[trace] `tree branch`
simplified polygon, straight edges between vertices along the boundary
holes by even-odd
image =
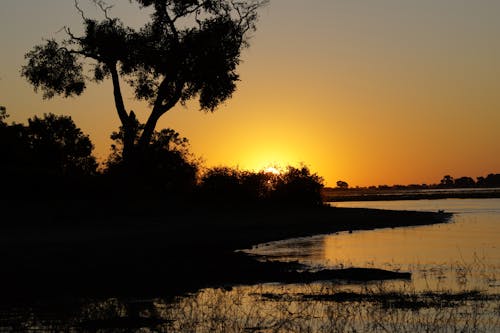
[[[108,67],[111,74],[113,86],[113,89],[115,104],[121,123],[126,128],[129,120],[129,117],[124,104],[120,85],[118,72],[116,67],[116,63],[114,64],[107,64],[107,68]]]
[[[104,16],[107,20],[111,20],[111,19],[108,14],[108,11],[113,8],[113,5],[107,5],[105,1],[103,0],[93,0],[94,4],[98,7],[100,8],[104,15]]]
[[[139,140],[139,146],[144,150],[150,141],[158,120],[163,115],[175,106],[181,98],[184,85],[184,81],[179,81],[175,83],[175,90],[173,94],[165,104],[164,102],[167,97],[165,95],[168,87],[169,81],[164,79],[160,85],[158,92],[158,96],[153,107],[153,109],[146,123],[143,131],[141,136]]]
[[[74,5],[76,9],[79,13],[84,21],[88,20],[87,19],[85,16],[84,11],[80,8],[78,0],[74,0]]]
[[[172,20],[168,12],[168,10],[167,5],[164,10],[164,12],[165,18],[169,27],[172,32],[177,43],[179,42],[179,36],[178,31],[175,25],[175,20]]]
[[[208,1],[203,1],[191,9],[187,9],[188,7],[185,8],[184,11],[175,16],[172,20],[174,22],[181,17],[182,17],[195,13],[205,5]]]

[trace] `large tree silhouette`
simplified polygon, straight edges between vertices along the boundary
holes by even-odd
[[[98,83],[107,78],[111,78],[116,109],[124,131],[124,160],[147,149],[159,118],[176,105],[198,98],[201,110],[212,111],[229,98],[235,90],[239,77],[236,71],[242,49],[248,45],[248,34],[256,29],[257,11],[268,0],[134,0],[144,9],[152,10],[150,21],[139,29],[133,29],[124,25],[120,19],[110,17],[110,7],[103,0],[93,0],[101,9],[105,19],[99,20],[87,18],[75,0],[75,6],[82,16],[84,28],[84,34],[78,37],[69,28],[65,28],[67,38],[61,41],[51,39],[35,47],[26,54],[27,64],[22,67],[22,74],[34,87],[36,91],[41,90],[45,99],[60,95],[66,97],[79,95],[85,90],[88,79]],[[147,101],[151,109],[139,140],[135,143],[136,118],[133,112],[128,112],[122,95],[121,80],[132,86],[136,99]],[[90,76],[84,72],[90,64],[92,70]]]

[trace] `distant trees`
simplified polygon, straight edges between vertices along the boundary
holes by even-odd
[[[213,111],[234,93],[239,76],[236,72],[242,49],[248,45],[248,34],[256,29],[257,11],[267,0],[234,1],[230,0],[135,0],[138,4],[152,12],[150,21],[138,30],[125,26],[119,18],[111,18],[108,7],[102,1],[92,0],[102,9],[104,20],[88,19],[75,3],[83,19],[84,31],[81,36],[75,35],[69,28],[65,29],[67,38],[60,42],[50,38],[43,44],[36,46],[26,54],[27,64],[22,67],[22,74],[37,90],[41,90],[45,99],[59,94],[65,97],[79,95],[84,91],[89,80],[99,83],[108,78],[112,80],[114,101],[123,132],[123,159],[126,160],[145,151],[154,137],[156,124],[160,117],[179,103],[183,104],[192,99],[198,99],[202,111]],[[127,111],[120,84],[120,79],[132,87],[136,99],[147,101],[152,108],[137,141],[135,114]],[[92,69],[90,77],[84,72],[90,65]]]
[[[477,180],[477,186],[482,187],[500,187],[500,174],[490,174],[486,177],[478,177]]]
[[[454,187],[465,188],[474,187],[476,183],[475,182],[473,178],[469,177],[461,177],[454,180]]]
[[[349,188],[347,183],[340,180],[336,182],[337,187],[329,190],[344,190],[348,189],[353,191],[358,190],[369,190],[373,191],[410,190],[448,188],[485,188],[500,187],[500,174],[495,174],[491,173],[485,177],[479,176],[476,181],[471,177],[466,176],[455,178],[450,175],[446,175],[436,184],[426,184],[390,185],[374,185],[367,187],[363,187]]]
[[[0,106],[0,125],[5,125],[5,120],[8,116],[6,112],[6,107],[2,106]]]
[[[500,187],[500,174],[490,174],[485,177],[477,177],[477,181],[470,177],[464,176],[466,177],[460,177],[455,179],[448,175],[443,178],[440,183],[440,187],[466,188],[477,187]]]
[[[340,180],[336,182],[337,187],[340,189],[347,189],[349,186],[347,182]]]
[[[452,187],[454,184],[454,179],[453,177],[449,175],[446,175],[441,179],[440,184],[443,187]]]

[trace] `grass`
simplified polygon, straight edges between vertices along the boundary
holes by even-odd
[[[435,307],[436,302],[427,302],[428,307],[418,307],[425,299],[416,297],[415,306],[400,306],[394,301],[383,303],[384,299],[397,299],[396,295],[363,296],[351,294],[352,299],[341,301],[334,297],[343,297],[336,285],[320,284],[268,285],[261,283],[273,281],[287,281],[297,283],[331,278],[333,274],[347,274],[340,278],[352,278],[356,270],[324,272],[314,276],[290,271],[294,266],[287,263],[258,262],[253,258],[233,251],[269,241],[342,231],[418,225],[447,222],[449,214],[321,207],[312,209],[234,209],[221,210],[208,207],[195,211],[163,211],[159,214],[100,215],[86,207],[87,202],[58,202],[58,210],[36,216],[26,213],[29,202],[18,203],[16,209],[2,227],[0,235],[0,254],[3,260],[0,311],[0,331],[13,332],[173,332],[313,332],[382,331],[382,322],[393,323],[394,327],[404,329],[399,323],[413,312],[435,308],[418,323],[419,329],[429,327],[429,316],[455,316],[458,327],[463,328],[477,318],[483,326],[483,309],[500,308],[498,301],[475,295],[469,300],[474,306],[458,304],[448,307]],[[362,271],[360,275],[369,276],[376,271]],[[301,292],[290,292],[289,288],[298,288]],[[320,295],[333,300],[320,299]],[[466,317],[458,316],[466,311]],[[17,218],[20,226],[13,222]]]
[[[10,322],[15,332],[31,332],[28,328],[36,327],[40,333],[59,331],[80,333],[87,332],[115,333],[122,332],[208,332],[397,332],[497,332],[500,327],[500,295],[485,294],[478,291],[444,292],[425,292],[421,293],[387,290],[383,288],[365,286],[362,292],[351,291],[335,284],[322,283],[302,285],[261,285],[250,287],[238,287],[230,290],[222,289],[205,289],[188,296],[171,299],[131,300],[108,299],[103,301],[87,301],[67,316],[65,321],[55,321],[41,311],[31,313],[16,323]],[[0,321],[0,331],[6,323]]]

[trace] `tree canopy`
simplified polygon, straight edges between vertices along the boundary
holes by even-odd
[[[89,81],[100,83],[107,78],[111,78],[116,109],[124,130],[124,157],[129,156],[131,152],[149,145],[159,118],[178,103],[184,103],[193,99],[198,99],[201,111],[213,111],[234,93],[239,76],[236,70],[239,63],[242,49],[248,46],[249,33],[256,30],[257,11],[268,0],[130,0],[140,5],[141,10],[147,9],[152,11],[150,20],[139,29],[128,27],[118,18],[110,17],[111,7],[102,0],[93,0],[102,10],[104,19],[99,20],[86,17],[76,0],[74,5],[83,18],[84,34],[78,37],[69,28],[65,28],[67,38],[61,41],[50,39],[43,44],[34,46],[26,55],[27,64],[22,67],[22,74],[33,86],[36,91],[41,90],[45,99],[59,95],[66,97],[81,95]],[[132,87],[136,98],[148,102],[151,109],[139,140],[134,144],[135,115],[126,109],[120,85],[122,80]]]
[[[5,120],[8,118],[8,113],[7,115],[6,108],[4,106],[0,106],[0,127],[6,126]]]
[[[199,165],[197,160],[195,160],[189,150],[189,141],[173,129],[163,129],[159,131],[154,131],[148,148],[136,163],[126,163],[123,158],[124,140],[124,129],[122,125],[119,130],[111,134],[111,138],[114,142],[111,147],[111,153],[106,163],[105,173],[108,177],[114,191],[118,191],[120,195],[138,195],[142,196],[159,194],[172,196],[185,194],[193,190],[196,184]],[[144,129],[144,125],[136,121],[135,130],[136,135],[134,141],[138,141]]]
[[[13,123],[9,124],[1,121],[8,116],[5,112],[0,114],[0,155],[2,159],[0,170],[1,174],[6,175],[3,180],[3,195],[21,194],[26,195],[34,195],[42,193],[45,195],[58,193],[64,195],[77,193],[79,189],[70,187],[77,184],[86,182],[90,176],[97,175],[97,160],[92,154],[93,146],[88,136],[80,130],[69,116],[60,116],[52,114],[46,114],[42,117],[34,117],[29,119],[27,125]]]
[[[45,114],[42,118],[35,116],[29,119],[26,129],[26,140],[34,160],[38,162],[39,166],[49,171],[64,176],[75,176],[90,175],[96,172],[97,164],[95,157],[92,155],[93,145],[89,137],[82,132],[69,116],[59,116],[52,114]]]

